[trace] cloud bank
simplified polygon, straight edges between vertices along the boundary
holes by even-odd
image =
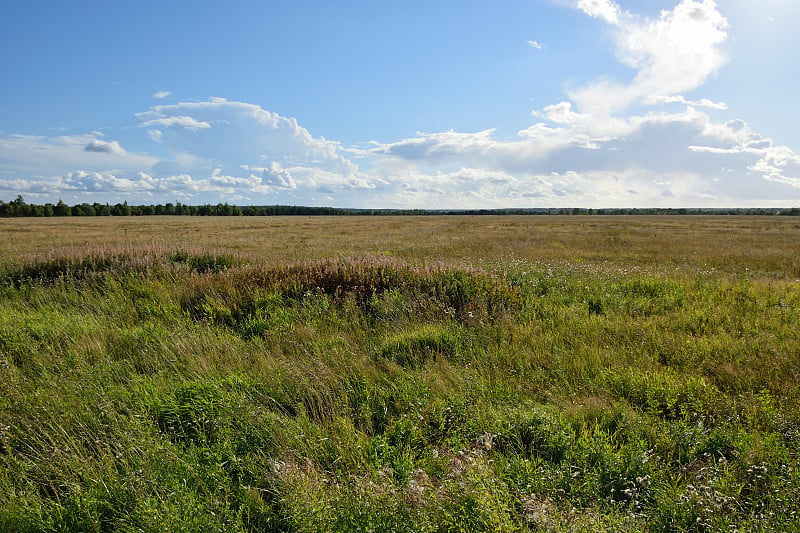
[[[87,195],[136,202],[179,200],[194,203],[226,201],[257,204],[279,203],[369,207],[467,208],[484,207],[664,207],[763,206],[797,204],[800,199],[800,156],[754,131],[726,105],[696,94],[728,61],[722,46],[728,38],[728,23],[712,0],[685,0],[651,20],[625,11],[613,0],[579,0],[572,8],[606,26],[612,36],[617,59],[631,71],[628,79],[601,78],[565,90],[564,98],[532,111],[530,125],[508,138],[500,138],[492,126],[478,132],[436,131],[394,141],[370,141],[352,147],[314,135],[296,121],[253,104],[221,98],[154,106],[137,114],[136,132],[164,156],[158,157],[125,149],[119,141],[95,132],[83,135],[52,137],[16,135],[0,136],[0,195],[87,200]],[[537,41],[527,43],[539,53],[548,53]],[[163,98],[171,95],[163,90],[152,97]]]

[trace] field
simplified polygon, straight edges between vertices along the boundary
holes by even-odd
[[[0,531],[736,531],[798,531],[800,524],[800,219],[791,217],[269,217],[200,217],[0,219]]]

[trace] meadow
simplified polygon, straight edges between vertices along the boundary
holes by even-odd
[[[800,219],[794,217],[636,216],[268,217],[159,217],[0,219],[0,531],[189,531],[800,531]]]

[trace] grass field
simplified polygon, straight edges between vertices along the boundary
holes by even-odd
[[[0,531],[800,531],[800,504],[800,220],[788,217],[481,217],[201,218],[165,217],[0,220]]]

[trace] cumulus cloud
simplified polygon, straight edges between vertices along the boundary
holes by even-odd
[[[650,21],[624,11],[613,0],[582,0],[575,5],[581,11],[606,23],[613,29],[617,54],[621,62],[634,69],[634,77],[628,82],[605,78],[568,91],[568,100],[548,105],[532,114],[541,121],[518,132],[516,139],[498,140],[493,129],[471,133],[449,132],[421,134],[398,142],[376,145],[372,153],[387,158],[376,166],[393,181],[414,185],[397,191],[409,200],[422,201],[422,195],[446,191],[449,198],[467,205],[475,195],[505,199],[506,205],[518,205],[533,201],[540,205],[555,205],[566,199],[574,205],[675,205],[694,206],[784,203],[800,183],[799,159],[792,151],[754,133],[743,121],[716,122],[704,110],[726,112],[728,105],[703,98],[688,100],[682,93],[697,89],[727,61],[721,47],[727,36],[727,22],[711,0],[681,0],[674,9],[662,11],[659,17]],[[487,177],[495,173],[514,178],[501,183]],[[645,112],[625,115],[634,104]],[[453,178],[483,175],[476,181]]]
[[[765,149],[761,158],[749,168],[753,171],[759,173],[766,179],[773,182],[788,185],[796,189],[800,189],[800,157],[786,147],[782,146],[774,148]]]
[[[582,10],[587,14],[593,17],[600,18],[611,24],[615,24],[618,22],[620,14],[620,8],[616,3],[610,0],[580,0],[577,5],[578,8]]]
[[[665,96],[660,99],[663,103],[677,103],[690,106],[720,110],[727,110],[728,108],[727,104],[723,102],[714,102],[705,98],[693,101],[687,99],[680,95],[674,95],[670,96]]]
[[[234,172],[243,165],[252,166],[266,166],[273,161],[283,164],[306,164],[347,175],[356,172],[356,166],[340,154],[340,143],[313,136],[294,119],[284,117],[266,110],[255,104],[227,100],[223,98],[212,98],[206,101],[156,106],[147,111],[137,114],[143,128],[158,128],[150,136],[172,152],[179,159],[187,154],[194,157],[184,158],[188,166],[195,165],[209,167],[222,166],[226,172]]]
[[[755,132],[742,120],[734,120],[723,124],[709,124],[705,130],[705,143],[689,145],[689,149],[694,152],[733,157],[746,161],[748,170],[761,175],[766,180],[787,185],[796,188],[800,188],[800,157],[787,147],[783,146],[775,146],[772,139],[765,138]]]
[[[156,188],[155,180],[148,174],[141,172],[136,172],[126,176],[105,172],[74,171],[70,173],[51,185],[53,187],[59,189],[59,192],[67,191],[86,192],[113,192],[140,193],[146,191],[151,191]]]
[[[606,79],[597,81],[570,92],[570,97],[582,112],[605,114],[611,114],[624,109],[634,103],[652,104],[697,88],[722,67],[727,58],[721,46],[727,37],[727,19],[718,11],[714,0],[681,0],[674,10],[663,10],[656,20],[643,19],[623,12],[613,0],[581,0],[577,6],[589,15],[601,18],[611,25],[615,32],[616,53],[622,62],[637,71],[631,84]]]
[[[539,42],[534,40],[530,40],[526,42],[530,47],[536,50],[539,50],[543,48],[543,44]]]
[[[190,200],[249,198],[256,202],[273,201],[307,203],[316,198],[333,201],[376,188],[377,179],[372,175],[360,174],[356,165],[346,158],[339,143],[315,136],[292,119],[268,111],[257,105],[214,98],[205,101],[156,106],[136,115],[150,140],[163,146],[170,155],[162,159],[126,151],[118,141],[104,139],[97,133],[75,136],[49,137],[15,136],[0,138],[0,158],[9,170],[39,176],[25,180],[0,180],[0,190],[18,190],[22,193],[81,199],[86,193],[129,198],[147,196],[154,199],[171,200],[177,197]]]
[[[518,140],[496,141],[491,130],[470,134],[430,134],[378,147],[375,151],[390,160],[378,166],[390,183],[400,181],[414,187],[392,189],[409,201],[420,202],[424,194],[436,195],[442,190],[441,198],[462,205],[477,205],[475,195],[488,199],[504,199],[506,205],[585,205],[594,207],[613,206],[665,206],[762,205],[784,201],[793,192],[785,186],[798,187],[798,157],[784,147],[773,147],[771,140],[760,137],[741,121],[715,123],[710,116],[690,106],[680,113],[656,112],[617,118],[607,125],[569,116],[567,105],[547,112],[556,127],[540,122],[518,133]]]
[[[109,142],[95,139],[91,141],[85,146],[84,151],[89,152],[103,153],[121,155],[127,154],[117,141],[113,141]]]
[[[197,120],[189,116],[168,116],[170,117],[156,118],[144,122],[139,125],[142,127],[146,127],[150,128],[155,126],[172,127],[177,126],[190,131],[194,131],[211,128],[211,124],[207,122]]]
[[[162,99],[172,95],[173,94],[169,91],[158,91],[151,96],[156,99]]]
[[[147,155],[127,152],[117,141],[105,141],[96,133],[80,135],[47,137],[49,136],[15,135],[0,138],[0,160],[7,171],[22,175],[42,175],[49,176],[61,173],[66,169],[81,169],[93,171],[125,171],[145,169],[156,163],[159,159]]]
[[[93,198],[106,197],[114,198],[121,195],[125,198],[148,196],[159,190],[159,184],[153,177],[143,172],[105,172],[77,170],[62,176],[26,180],[22,183],[7,182],[0,179],[0,190],[6,189],[16,190],[27,195],[40,196],[51,199],[55,197],[63,197],[74,202],[87,200],[87,194]]]
[[[572,102],[561,102],[559,103],[546,106],[543,111],[543,115],[552,122],[564,124],[570,124],[578,122],[581,118],[580,114],[576,113],[572,110]]]
[[[297,185],[290,171],[283,168],[278,162],[272,162],[268,168],[259,169],[262,173],[262,182],[267,185],[280,189],[289,189],[293,190],[297,188]]]
[[[242,165],[241,167],[248,172],[251,179],[259,179],[261,184],[270,191],[290,190],[294,190],[298,188],[298,184],[293,175],[292,172],[302,171],[302,167],[297,167],[289,169],[283,167],[279,162],[271,162],[269,166],[265,167]]]
[[[380,145],[372,152],[414,160],[424,160],[428,161],[456,157],[467,157],[486,153],[497,145],[493,138],[494,130],[490,129],[474,133],[459,133],[452,130],[440,133],[428,134],[421,133],[416,137],[407,139],[399,142]]]

